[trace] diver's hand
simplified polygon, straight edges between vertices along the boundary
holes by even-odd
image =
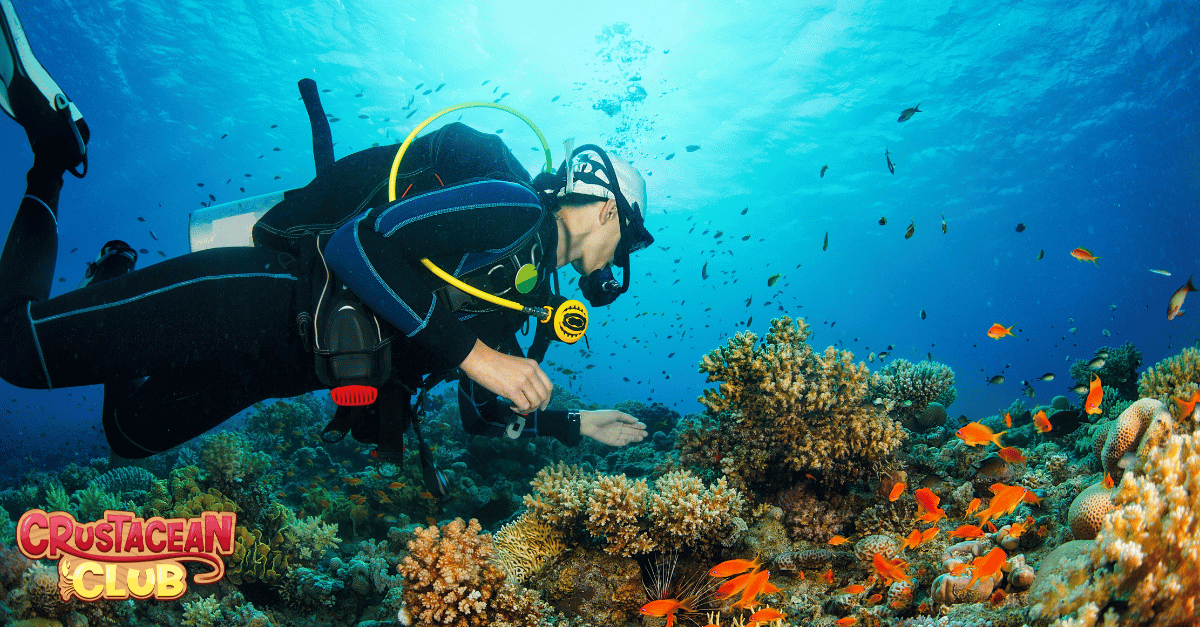
[[[477,339],[475,346],[459,367],[471,379],[490,391],[512,401],[512,408],[515,412],[525,414],[548,407],[553,386],[547,376],[536,361],[529,359],[507,355],[490,348]]]
[[[617,447],[621,447],[631,443],[643,441],[647,434],[646,425],[629,415],[615,410],[600,410],[598,411],[580,411],[580,428],[581,434],[604,444]]]

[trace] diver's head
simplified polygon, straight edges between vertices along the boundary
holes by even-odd
[[[647,206],[645,181],[639,172],[626,161],[590,143],[575,150],[569,163],[560,168],[559,176],[564,185],[557,193],[563,210],[575,212],[582,210],[588,212],[585,216],[594,228],[589,234],[591,240],[580,255],[567,259],[583,276],[579,284],[592,305],[608,304],[628,289],[630,273],[630,255],[654,242],[653,238],[645,228],[644,217]],[[609,264],[614,264],[623,269],[623,284],[617,284]]]

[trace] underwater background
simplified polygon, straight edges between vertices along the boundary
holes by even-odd
[[[385,475],[360,445],[315,442],[331,411],[327,393],[257,406],[196,441],[136,465],[110,456],[100,428],[100,387],[30,392],[0,382],[0,502],[11,521],[31,507],[61,508],[89,521],[111,505],[178,516],[208,506],[238,508],[244,549],[223,584],[192,587],[182,601],[64,606],[43,594],[49,575],[6,550],[0,563],[1,621],[45,616],[66,624],[393,624],[420,568],[403,573],[403,556],[454,549],[476,590],[495,590],[529,624],[638,624],[664,562],[705,570],[723,559],[763,557],[780,592],[762,598],[791,624],[871,623],[1045,624],[1062,616],[1090,625],[1108,611],[1122,624],[1184,624],[1195,619],[1200,574],[1177,563],[1197,525],[1138,537],[1175,537],[1145,550],[1183,581],[1158,587],[1185,601],[1140,610],[1133,586],[1155,576],[1101,542],[1091,554],[1068,541],[1096,533],[1106,512],[1160,491],[1163,511],[1200,505],[1200,444],[1188,400],[1200,383],[1197,318],[1166,319],[1167,302],[1197,268],[1195,211],[1200,200],[1198,9],[1194,2],[686,2],[14,1],[37,57],[82,111],[92,131],[89,176],[65,181],[59,215],[60,249],[54,295],[73,289],[104,241],[121,238],[142,251],[138,268],[188,252],[188,215],[205,205],[304,186],[314,175],[310,131],[295,82],[314,78],[332,123],[336,157],[401,140],[424,118],[461,101],[497,101],[527,114],[547,137],[557,166],[565,138],[600,144],[629,159],[646,176],[653,246],[633,256],[631,292],[609,307],[592,308],[589,345],[553,346],[545,363],[559,407],[617,407],[646,421],[654,437],[627,449],[473,439],[461,432],[453,389],[437,389],[425,430],[455,489],[446,503],[423,497],[415,463]],[[1023,486],[1041,499],[997,516],[995,526],[1036,524],[1022,537],[986,535],[964,550],[981,560],[992,545],[1006,550],[1005,598],[938,578],[949,559],[972,496],[988,509],[994,483]],[[10,225],[32,157],[20,126],[0,121],[0,225]],[[441,118],[499,134],[531,173],[542,167],[534,133],[506,112],[471,109]],[[1036,568],[1059,546],[1077,547],[1061,569],[1062,587],[1027,593],[1011,562],[1018,554]],[[954,433],[969,421],[1003,432],[1028,461],[1001,460],[994,446],[967,446]],[[901,553],[915,517],[933,512],[915,494],[922,487],[941,498],[940,535]],[[519,522],[495,542],[511,591],[485,557],[487,542],[453,519],[478,519],[480,534]],[[1071,506],[1108,473],[1117,485],[1105,507]],[[502,624],[497,604],[476,617],[440,618],[427,624]],[[1082,405],[1093,374],[1105,385],[1102,411],[1090,415]],[[882,582],[897,573],[912,578],[908,598]],[[1040,408],[1055,427],[1040,434],[1032,422]],[[1071,256],[1080,247],[1099,258],[1093,265]],[[680,611],[679,619],[705,625],[709,617]],[[1011,328],[1012,336],[988,337],[994,323]],[[441,541],[416,525],[442,524]],[[839,593],[874,576],[862,593]]]

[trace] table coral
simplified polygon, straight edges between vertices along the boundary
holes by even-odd
[[[709,382],[719,382],[717,389],[705,389],[700,401],[716,421],[715,432],[682,434],[678,446],[683,467],[711,468],[716,464],[736,488],[765,481],[772,472],[800,473],[824,470],[827,481],[840,483],[864,478],[872,465],[889,457],[905,436],[899,424],[866,402],[869,374],[865,364],[852,362],[853,354],[830,347],[818,354],[805,342],[811,333],[806,322],[785,317],[772,320],[770,330],[760,345],[754,332],[738,332],[727,344],[705,355],[699,367]],[[703,447],[690,446],[699,440]]]
[[[1094,625],[1104,615],[1124,625],[1166,626],[1192,624],[1200,608],[1200,522],[1195,513],[1200,510],[1200,430],[1189,435],[1171,436],[1162,446],[1150,451],[1144,468],[1127,474],[1114,491],[1113,501],[1117,509],[1105,517],[1102,530],[1091,545],[1086,558],[1072,560],[1047,585],[1034,587],[1042,592],[1031,610],[1031,617],[1046,619],[1064,617],[1063,624]]]

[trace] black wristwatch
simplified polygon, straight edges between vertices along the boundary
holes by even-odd
[[[577,445],[582,440],[581,427],[581,415],[580,410],[569,410],[566,417],[568,440],[567,444],[571,446]]]

